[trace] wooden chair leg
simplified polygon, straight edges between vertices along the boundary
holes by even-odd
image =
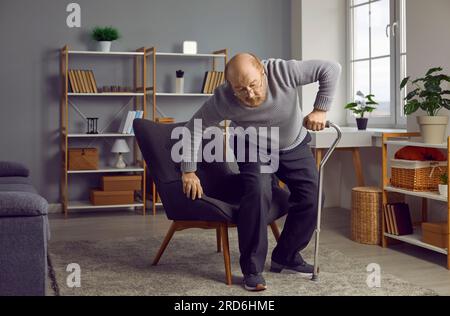
[[[177,229],[177,223],[175,222],[173,222],[169,229],[163,242],[156,256],[155,257],[153,262],[152,265],[157,265],[161,257],[170,241],[172,237]]]
[[[226,278],[226,284],[228,285],[232,285],[231,269],[230,256],[229,244],[228,235],[228,228],[227,224],[224,224],[220,226],[220,233],[222,241],[223,249],[223,253],[225,266]]]
[[[271,228],[276,241],[278,242],[280,235],[279,229],[275,221],[273,221],[270,225]]]
[[[217,252],[221,252],[221,232],[220,228],[216,228],[216,232],[217,248]]]

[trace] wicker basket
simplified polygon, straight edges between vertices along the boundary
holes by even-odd
[[[413,161],[396,159],[392,159],[391,172],[391,182],[392,186],[414,191],[438,191],[438,185],[440,182],[440,175],[446,173],[447,167],[447,162],[429,161]]]
[[[380,243],[381,239],[381,207],[382,201],[381,196],[382,192],[380,188],[376,187],[356,187],[352,189],[352,201],[351,224],[351,239],[356,242],[375,245]]]

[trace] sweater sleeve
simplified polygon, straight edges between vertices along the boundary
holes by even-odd
[[[190,151],[183,153],[183,157],[181,163],[181,172],[195,172],[197,168],[197,154],[200,147],[203,134],[204,130],[208,127],[217,125],[224,120],[223,116],[219,111],[219,107],[218,96],[215,94],[208,99],[186,124],[185,127],[189,130],[191,138],[191,142]],[[201,120],[201,129],[195,129],[195,120]]]
[[[314,108],[317,109],[328,111],[331,105],[341,72],[341,66],[339,63],[323,60],[304,60],[306,61],[292,60],[285,61],[283,60],[277,60],[277,68],[281,77],[286,85],[292,87],[296,87],[316,82],[319,82],[319,90],[315,99]]]

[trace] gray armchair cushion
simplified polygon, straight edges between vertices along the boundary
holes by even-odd
[[[37,194],[28,192],[0,192],[0,217],[32,216],[39,216],[48,214],[48,202],[44,198]]]
[[[27,177],[29,176],[29,171],[27,167],[26,167],[22,164],[17,162],[5,161],[0,161],[0,177],[10,177],[14,176]]]

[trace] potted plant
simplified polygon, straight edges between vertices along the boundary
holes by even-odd
[[[439,192],[441,195],[446,196],[448,195],[448,177],[447,173],[444,173],[440,175],[440,182],[441,182],[438,186]]]
[[[358,117],[356,119],[358,130],[364,130],[367,128],[368,118],[364,117],[365,112],[370,113],[377,108],[373,107],[378,104],[378,103],[373,100],[374,96],[373,94],[365,95],[360,91],[356,92],[357,97],[355,101],[347,104],[344,108],[350,110]]]
[[[104,52],[109,52],[110,50],[112,41],[114,41],[120,38],[120,35],[117,29],[111,26],[105,27],[101,27],[97,26],[92,30],[92,34],[91,35],[94,40],[98,42],[99,46],[98,45],[98,50]]]
[[[436,73],[442,71],[441,67],[429,68],[424,78],[418,78],[412,81],[407,77],[401,81],[400,89],[404,89],[409,81],[414,87],[407,95],[404,99],[405,100],[404,111],[405,115],[409,115],[415,112],[420,108],[428,114],[425,116],[418,116],[417,119],[423,139],[424,143],[443,143],[446,135],[446,129],[448,122],[448,116],[438,116],[439,111],[443,108],[450,109],[450,100],[443,97],[450,94],[450,90],[442,90],[441,84],[443,81],[450,82],[450,77],[441,73]]]

